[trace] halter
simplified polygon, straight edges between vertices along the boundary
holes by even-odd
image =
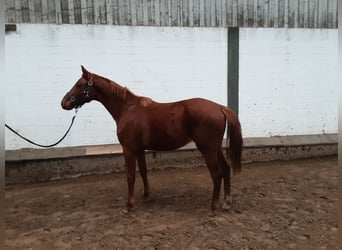
[[[93,82],[92,79],[90,79],[87,84],[87,86],[85,90],[83,92],[88,99],[89,96],[89,91],[92,86],[93,86]]]
[[[93,86],[93,82],[91,78],[88,82],[86,87],[84,91],[83,90],[83,95],[84,93],[85,97],[89,98],[89,91],[92,86]],[[75,102],[76,102],[76,97],[70,94],[70,92],[69,92],[65,95],[67,95],[72,103]]]

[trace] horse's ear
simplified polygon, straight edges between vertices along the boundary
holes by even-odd
[[[83,73],[83,77],[88,80],[90,76],[90,73],[85,69],[83,65],[81,65],[82,73]]]

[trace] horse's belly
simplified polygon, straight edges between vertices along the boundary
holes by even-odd
[[[146,149],[149,150],[173,150],[181,147],[185,145],[191,141],[190,137],[184,136],[179,136],[161,135],[154,132],[151,133],[153,133],[148,141],[145,145]]]
[[[146,114],[147,120],[146,125],[143,131],[144,135],[143,134],[146,149],[155,150],[171,150],[176,149],[183,146],[192,140],[190,138],[190,133],[188,132],[187,125],[184,121],[184,106],[179,104],[175,103],[173,104],[160,104],[150,108],[149,112]]]

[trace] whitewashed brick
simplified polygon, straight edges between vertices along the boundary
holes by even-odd
[[[148,96],[160,102],[177,100],[194,97],[204,97],[222,104],[227,104],[227,30],[223,28],[133,27],[125,26],[59,25],[20,24],[16,33],[10,33],[5,36],[6,90],[5,116],[6,122],[31,139],[46,145],[56,141],[67,129],[73,113],[62,110],[60,106],[61,99],[81,75],[80,67],[81,63],[91,71],[105,76],[129,88],[138,95]],[[337,30],[283,29],[256,29],[242,28],[240,32],[240,116],[244,137],[308,134],[337,133],[337,63],[338,59],[337,46]],[[59,146],[93,145],[118,143],[115,123],[101,104],[93,102],[82,107],[69,136]],[[33,146],[23,141],[6,130],[6,149],[15,149]]]
[[[57,140],[67,128],[73,113],[61,109],[60,102],[64,95],[81,75],[80,65],[82,64],[91,71],[109,78],[127,87],[137,94],[147,96],[161,102],[178,100],[197,96],[210,99],[225,105],[227,97],[226,89],[227,77],[227,33],[226,29],[196,28],[176,28],[112,26],[58,25],[19,24],[17,33],[6,34],[6,70],[7,74],[6,101],[6,122],[31,139],[44,144],[49,144]],[[82,107],[69,136],[58,146],[96,145],[101,144],[118,143],[115,124],[103,106],[95,101]],[[6,130],[6,149],[33,147]]]
[[[244,137],[262,137],[267,136],[310,134],[337,133],[337,117],[338,99],[337,95],[338,83],[338,53],[337,30],[323,29],[253,29],[248,28],[240,30],[240,116]]]

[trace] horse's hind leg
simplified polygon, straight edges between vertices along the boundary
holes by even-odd
[[[208,151],[201,149],[200,150],[205,160],[207,166],[210,172],[212,180],[213,180],[213,190],[211,206],[211,210],[213,211],[219,207],[219,201],[221,185],[222,177],[223,174],[219,162],[217,151]]]
[[[224,192],[225,190],[224,197],[224,205],[227,206],[233,205],[232,204],[231,188],[230,173],[230,167],[225,158],[224,157],[222,150],[219,150],[219,155],[218,155],[220,163],[222,168],[224,183]]]
[[[138,165],[140,174],[142,178],[144,186],[144,198],[148,198],[150,193],[149,182],[148,183],[147,172],[146,161],[145,157],[145,153],[146,152],[142,151],[138,153],[137,156]]]

